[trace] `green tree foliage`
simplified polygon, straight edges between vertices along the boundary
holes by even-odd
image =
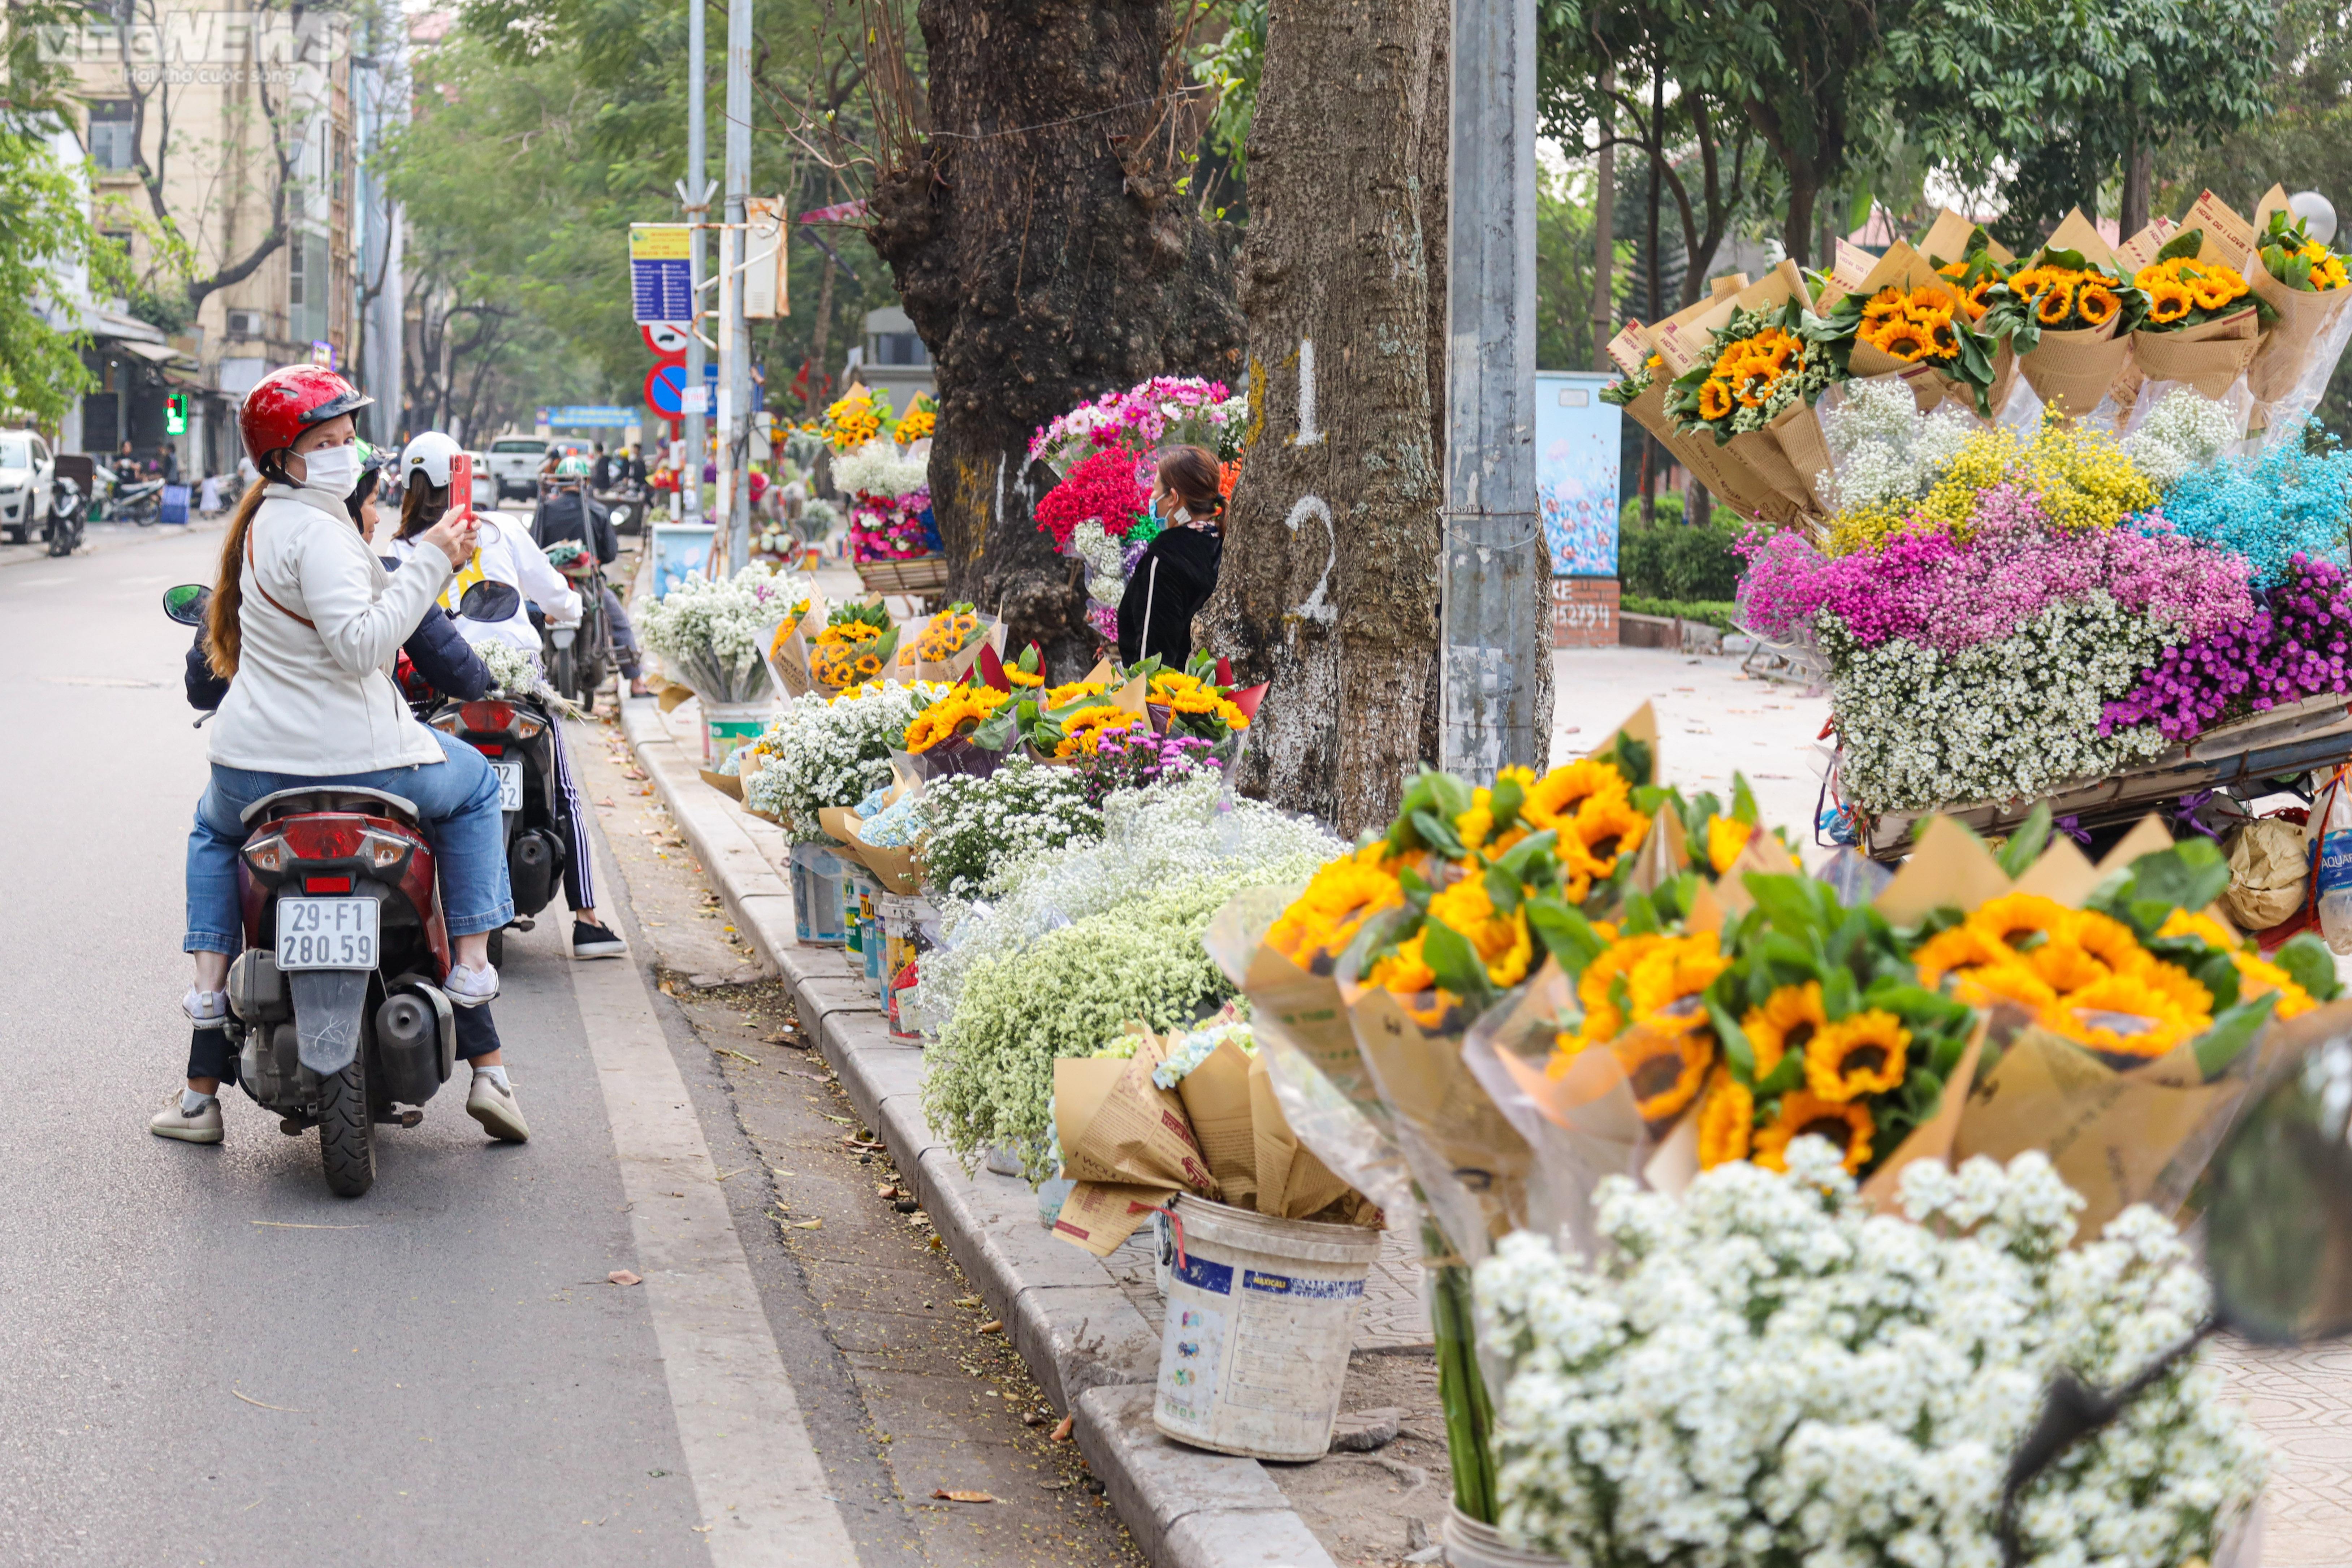
[[[1537,363],[1544,368],[1584,371],[1592,368],[1591,313],[1595,250],[1594,177],[1587,168],[1540,169],[1537,196]],[[1610,281],[1613,321],[1632,297],[1636,247],[1622,237],[1615,242]]]

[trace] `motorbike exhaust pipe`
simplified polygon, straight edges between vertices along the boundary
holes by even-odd
[[[557,871],[557,847],[541,830],[531,829],[518,836],[509,849],[509,883],[512,901],[518,913],[535,914],[546,906],[552,897]]]
[[[437,1050],[437,1020],[433,1011],[419,996],[403,992],[388,997],[377,1009],[375,1025],[379,1046],[405,1052]]]

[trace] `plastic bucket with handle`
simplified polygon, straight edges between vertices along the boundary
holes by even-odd
[[[838,947],[844,943],[842,884],[844,878],[844,863],[833,851],[814,844],[795,843],[789,853],[790,877],[793,898],[796,941],[804,945]]]
[[[767,703],[729,704],[705,701],[702,706],[703,721],[703,768],[716,773],[737,748],[756,740],[766,730],[771,709]]]
[[[1309,1460],[1327,1453],[1341,1395],[1368,1272],[1379,1255],[1381,1232],[1365,1227],[1271,1217],[1186,1194],[1173,1199],[1171,1234],[1178,1257],[1169,1277],[1163,1337],[1154,1406],[1154,1426],[1169,1437],[1213,1451],[1274,1460]]]

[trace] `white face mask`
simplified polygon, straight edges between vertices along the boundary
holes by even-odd
[[[356,488],[361,469],[360,457],[356,443],[319,448],[303,455],[307,485],[327,490],[338,496],[348,497]]]

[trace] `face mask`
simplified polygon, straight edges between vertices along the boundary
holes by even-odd
[[[303,455],[308,486],[324,489],[338,496],[348,497],[356,487],[361,469],[360,456],[356,445],[346,445],[315,449]]]

